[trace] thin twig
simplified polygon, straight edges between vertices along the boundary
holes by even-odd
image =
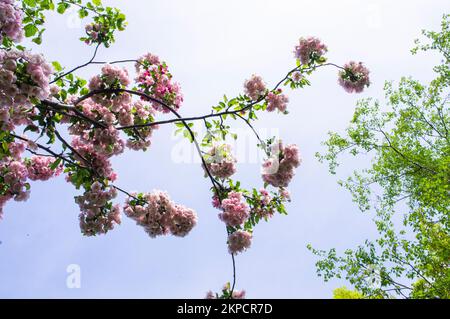
[[[60,79],[76,71],[77,70],[87,66],[88,65],[92,63],[92,62],[95,58],[99,47],[101,43],[98,43],[95,48],[94,53],[91,59],[87,62],[74,68],[67,72],[57,77],[49,83],[51,84],[54,83]]]

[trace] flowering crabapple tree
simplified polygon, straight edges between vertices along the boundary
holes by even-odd
[[[79,219],[81,233],[87,237],[105,234],[121,223],[122,213],[136,222],[151,237],[170,235],[184,237],[196,226],[198,216],[194,210],[172,201],[168,193],[158,190],[131,194],[115,183],[117,176],[109,160],[127,150],[146,152],[151,148],[151,138],[160,125],[174,125],[176,134],[181,134],[192,143],[201,160],[205,175],[211,185],[212,206],[218,211],[218,218],[223,222],[228,234],[225,240],[232,260],[233,280],[225,285],[220,293],[208,292],[207,298],[244,298],[245,292],[236,290],[235,255],[243,252],[251,246],[255,227],[262,221],[269,221],[274,214],[287,214],[284,203],[291,200],[287,188],[301,162],[298,146],[273,138],[261,140],[254,126],[260,112],[287,114],[288,98],[284,88],[295,90],[311,85],[308,78],[313,72],[324,67],[338,68],[338,83],[348,92],[361,92],[369,83],[369,70],[361,63],[349,62],[343,66],[328,62],[325,56],[328,48],[315,37],[301,38],[294,49],[295,66],[271,88],[257,75],[252,75],[244,82],[242,94],[232,98],[225,97],[206,114],[193,117],[183,117],[180,112],[183,102],[180,85],[176,82],[166,62],[150,52],[133,59],[105,62],[96,60],[97,50],[112,46],[116,31],[123,31],[126,26],[125,16],[119,9],[105,6],[98,0],[0,0],[0,127],[0,218],[4,212],[6,203],[11,200],[26,201],[30,195],[30,181],[45,181],[60,174],[82,194],[73,197],[80,210]],[[62,15],[70,7],[77,8],[80,19],[88,19],[81,42],[93,47],[93,55],[83,64],[67,70],[56,61],[49,62],[37,52],[43,38],[46,13],[55,10]],[[253,131],[266,158],[262,166],[263,188],[244,188],[240,181],[231,179],[236,170],[236,161],[231,148],[225,141],[228,137],[239,138],[231,129],[232,121],[243,121]],[[77,71],[89,65],[98,65],[100,70],[89,79],[84,79],[76,75]],[[192,127],[196,121],[203,124],[207,131],[202,137]],[[123,204],[113,201],[119,191],[128,197]],[[24,37],[32,39],[32,50],[19,44]],[[129,64],[134,64],[135,77],[130,76]],[[69,134],[70,139],[63,138],[63,130]]]

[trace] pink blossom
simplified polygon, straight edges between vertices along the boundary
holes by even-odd
[[[245,94],[246,94],[254,101],[259,100],[257,99],[261,96],[265,94],[266,88],[265,84],[260,76],[254,75],[253,74],[251,78],[250,79],[245,81],[244,86],[245,90]]]
[[[56,85],[50,85],[50,94],[53,96],[55,96],[59,94],[60,90],[60,88]]]
[[[167,193],[157,190],[153,192],[144,194],[142,199],[136,201],[136,195],[133,194],[134,198],[129,198],[124,207],[124,211],[127,216],[135,221],[139,225],[143,227],[150,237],[154,237],[170,233],[173,235],[183,237],[189,233],[196,224],[197,220],[197,216],[193,210],[180,205],[174,204]]]
[[[267,104],[267,111],[271,112],[277,109],[281,112],[285,112],[287,107],[287,102],[288,104],[289,100],[287,96],[283,94],[281,94],[281,89],[278,89],[275,93],[273,92],[269,92],[266,98]]]
[[[155,110],[165,113],[171,112],[170,108],[176,111],[180,108],[183,98],[179,84],[175,82],[172,82],[172,77],[165,62],[161,62],[157,56],[147,53],[138,59],[138,61],[135,66],[137,74],[136,81],[141,92],[142,92],[150,96],[154,100],[150,100]],[[144,96],[142,100],[147,100]]]
[[[369,76],[369,70],[364,66],[362,62],[357,63],[353,61],[349,61],[351,62],[345,64],[344,67],[345,70],[341,70],[339,73],[338,83],[349,93],[359,93],[363,91],[365,87],[369,87],[370,83]]]
[[[102,41],[105,35],[108,30],[107,26],[105,26],[99,23],[92,23],[85,26],[85,30],[86,34],[88,37],[85,41],[85,43],[89,45],[93,43],[98,43]]]
[[[85,164],[84,160],[88,161],[97,174],[111,181],[115,180],[117,176],[112,169],[111,164],[106,155],[100,153],[95,150],[95,146],[93,144],[84,142],[83,140],[78,137],[74,137],[71,144],[72,146],[77,152],[74,156],[80,163]],[[68,180],[71,181],[70,174]]]
[[[266,189],[260,189],[260,194],[262,198],[261,203],[264,205],[268,205],[270,203],[271,199],[271,197],[269,193]]]
[[[154,193],[148,194],[144,197],[147,202],[147,207],[145,219],[146,223],[144,227],[147,233],[152,237],[159,235],[167,234],[169,231],[169,227],[168,227],[170,219],[173,214],[174,210],[174,204],[169,197],[167,193],[159,191],[155,191]]]
[[[138,59],[138,61],[135,66],[136,68],[136,72],[140,72],[143,65],[144,64],[154,65],[158,65],[160,64],[160,60],[159,57],[150,53],[146,53]]]
[[[117,191],[113,188],[104,187],[100,182],[94,182],[89,190],[85,191],[83,195],[75,197],[75,202],[79,205],[81,212],[79,216],[81,230],[84,235],[89,236],[94,236],[99,234],[103,234],[113,229],[115,224],[121,224],[120,215],[120,205],[114,205],[109,208],[107,204],[108,204],[110,200],[116,197]]]
[[[221,206],[221,204],[219,198],[215,193],[212,198],[212,206],[215,208],[220,208]]]
[[[228,249],[230,253],[231,254],[235,254],[241,252],[242,252],[247,249],[251,246],[252,235],[248,232],[243,230],[238,230],[228,236]]]
[[[95,76],[90,79],[89,85],[89,89],[92,91],[108,89],[121,89],[125,88],[130,84],[130,80],[128,75],[128,71],[124,68],[120,68],[109,64],[106,64],[101,70],[101,74]],[[131,97],[129,93],[123,92],[118,93],[110,93],[96,94],[91,97],[93,101],[102,105],[109,107],[116,108],[120,108],[121,105],[131,103]]]
[[[270,205],[272,200],[272,198],[268,191],[265,189],[260,189],[258,196],[259,196],[258,201],[253,205],[252,209],[252,213],[253,213],[263,218],[265,218],[272,217],[274,213],[274,209],[272,205]]]
[[[298,82],[297,83],[301,81],[302,78],[303,80],[303,74],[301,72],[297,71],[293,73],[292,72],[291,78],[294,82]]]
[[[125,143],[119,136],[119,131],[115,127],[111,125],[106,128],[97,128],[93,129],[90,133],[92,136],[92,145],[94,146],[94,150],[98,152],[107,156],[117,155],[123,152]],[[89,139],[86,140],[89,141]]]
[[[0,43],[3,41],[3,37],[6,36],[11,40],[15,42],[19,42],[23,39],[22,20],[22,11],[14,4],[15,0],[0,0]]]
[[[132,123],[141,124],[154,122],[155,111],[150,105],[146,104],[141,101],[138,101],[133,103],[132,109],[128,112],[119,114],[119,123],[120,121],[122,126],[131,125]],[[126,143],[127,147],[134,150],[146,150],[151,144],[151,138],[154,130],[158,128],[158,125],[152,125],[138,128],[139,136],[128,139]],[[131,117],[129,122],[125,124],[125,119],[121,117],[127,117],[129,116]]]
[[[245,290],[236,290],[234,291],[233,291],[232,295],[232,299],[245,299],[246,294]]]
[[[55,169],[50,169],[50,165],[54,163],[56,159],[52,157],[44,156],[32,156],[27,163],[28,175],[29,179],[36,181],[37,180],[46,181],[52,177],[57,176],[61,173],[63,169],[62,165],[58,165]]]
[[[275,147],[272,151],[271,157],[266,160],[263,164],[263,172],[262,177],[265,182],[275,187],[287,187],[294,175],[295,174],[294,169],[298,167],[302,163],[299,154],[298,147],[292,144],[284,146],[280,140],[275,146]]]
[[[187,235],[197,223],[197,215],[193,210],[180,205],[175,205],[174,210],[169,222],[169,229],[171,233],[175,236],[183,237]]]
[[[205,298],[206,299],[217,299],[216,295],[211,291],[211,290],[207,292]],[[0,216],[1,218],[1,214]]]
[[[210,149],[205,157],[206,165],[211,174],[215,177],[223,179],[228,178],[236,172],[236,160],[233,156],[230,144],[223,144],[214,146]]]
[[[25,144],[21,142],[10,142],[8,146],[9,151],[9,155],[6,155],[0,158],[0,175],[2,178],[0,182],[0,188],[1,192],[0,199],[0,220],[3,214],[3,208],[7,201],[13,199],[16,201],[23,201],[28,199],[30,193],[29,186],[26,182],[28,177],[28,171],[24,161],[20,158],[25,149]]]
[[[40,100],[46,99],[49,95],[50,91],[49,86],[49,78],[52,73],[52,68],[44,59],[41,55],[36,55],[25,51],[11,50],[2,50],[0,53],[0,127],[7,130],[12,130],[17,125],[31,124],[31,116],[35,115],[35,110],[31,100],[33,98]],[[30,81],[23,81],[22,78],[28,78]]]
[[[95,121],[103,123],[105,127],[97,127],[93,128],[89,122],[83,121],[76,122],[69,127],[69,132],[73,135],[77,136],[85,142],[94,146],[95,151],[100,153],[109,157],[115,155],[122,153],[125,145],[129,148],[135,150],[146,150],[151,144],[151,137],[154,130],[158,128],[158,125],[144,126],[133,130],[125,131],[129,138],[125,143],[120,137],[119,131],[113,126],[127,126],[147,124],[154,122],[154,116],[155,112],[152,106],[141,101],[129,102],[120,104],[110,103],[106,105],[98,103],[91,99],[86,99],[80,103],[84,115]]]
[[[12,158],[16,160],[19,160],[21,155],[25,150],[25,144],[22,142],[13,142],[9,144],[9,152]]]
[[[12,199],[16,201],[24,201],[28,199],[30,193],[26,183],[28,176],[28,171],[26,166],[21,159],[13,159],[8,157],[0,160],[0,174],[3,178],[3,180],[0,184],[0,189],[2,189],[2,197],[0,206],[4,205],[7,200]]]
[[[228,226],[234,226],[232,227],[238,226],[244,223],[248,219],[249,215],[249,208],[247,204],[243,199],[242,193],[233,191],[228,194],[227,198],[222,201],[222,206],[223,212],[219,214],[219,218]]]
[[[233,290],[233,292],[231,292],[231,288],[230,283],[228,283],[223,286],[222,290],[222,294],[220,297],[217,293],[213,293],[211,290],[206,293],[205,299],[221,299],[227,297],[225,298],[238,299],[245,299],[245,290]]]
[[[323,56],[327,51],[327,47],[318,39],[314,37],[310,37],[306,38],[300,38],[299,43],[295,48],[294,53],[295,57],[304,65],[308,65],[312,63],[310,62],[315,62],[319,58]]]
[[[95,151],[108,157],[122,153],[124,149],[125,143],[120,137],[119,131],[113,126],[118,124],[125,125],[133,125],[135,120],[140,123],[149,119],[142,119],[137,116],[131,104],[112,105],[106,106],[95,102],[91,99],[87,99],[80,104],[84,115],[95,121],[103,123],[105,127],[97,127],[93,128],[89,122],[81,121],[75,123],[69,127],[69,131],[72,135],[76,135],[83,141],[94,146]],[[150,143],[149,139],[154,128],[143,128],[139,130],[139,141],[149,145]],[[148,115],[151,120],[154,118]]]
[[[282,197],[283,200],[290,201],[291,199],[291,198],[290,194],[288,190],[283,188],[280,188],[279,192],[281,197]]]

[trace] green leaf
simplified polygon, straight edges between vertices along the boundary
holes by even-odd
[[[70,5],[68,3],[62,2],[58,4],[57,8],[57,12],[60,14],[64,14],[68,7],[69,9]]]
[[[38,37],[37,37],[33,39],[32,38],[32,42],[33,42],[39,45],[42,44],[42,37],[40,36]]]
[[[78,11],[78,16],[79,14],[80,19],[82,19],[88,16],[89,12],[85,9],[83,8]]]
[[[62,160],[63,159],[59,158],[57,159],[52,163],[48,166],[53,170],[55,170],[60,164]]]
[[[59,72],[63,70],[63,69],[59,62],[57,61],[53,61],[52,64],[55,70],[55,71]]]
[[[35,35],[38,31],[38,29],[35,25],[30,23],[30,24],[25,25],[24,29],[26,38],[27,37],[31,37]]]
[[[36,5],[36,0],[23,0],[23,4],[24,2],[27,6],[31,7],[35,7]]]
[[[37,126],[33,124],[31,124],[27,126],[26,127],[23,132],[26,133],[24,132],[30,131],[35,132],[39,132],[39,130]]]

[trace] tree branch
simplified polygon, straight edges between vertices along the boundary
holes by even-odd
[[[76,71],[77,70],[87,66],[88,65],[92,63],[92,62],[95,58],[99,47],[101,43],[98,43],[95,48],[94,53],[91,59],[87,62],[74,68],[67,72],[57,77],[49,83],[51,84],[55,83],[55,82],[64,77]]]

